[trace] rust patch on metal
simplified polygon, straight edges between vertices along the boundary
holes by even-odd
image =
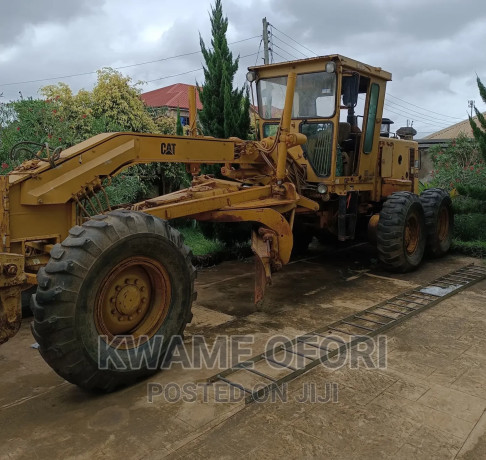
[[[3,288],[0,291],[0,344],[4,343],[17,333],[21,324],[21,290],[20,286],[13,286],[15,287]]]
[[[3,276],[0,276],[0,345],[16,334],[20,327],[21,323],[21,297],[22,285],[24,284],[26,277],[24,273],[24,260],[23,255],[6,253],[0,253],[0,270]]]

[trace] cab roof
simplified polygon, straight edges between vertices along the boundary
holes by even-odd
[[[333,61],[341,65],[346,69],[353,70],[365,75],[372,76],[383,79],[390,82],[392,78],[392,74],[384,70],[380,67],[375,67],[346,57],[338,54],[322,56],[298,60],[288,61],[265,65],[248,67],[248,70],[255,71],[261,76],[268,74],[268,76],[274,76],[278,74],[286,74],[293,69],[299,73],[308,69],[315,72],[325,62]]]

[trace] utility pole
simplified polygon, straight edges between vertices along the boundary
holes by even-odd
[[[473,100],[468,100],[468,107],[470,108],[471,114],[471,119],[473,116],[473,109],[475,105],[475,101]]]
[[[263,34],[264,54],[264,63],[265,65],[269,64],[269,51],[268,30],[268,24],[266,17],[262,19],[263,25]]]

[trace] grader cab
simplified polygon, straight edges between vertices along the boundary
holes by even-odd
[[[108,391],[154,372],[170,357],[175,341],[191,318],[195,274],[189,249],[184,245],[180,233],[169,225],[172,219],[186,217],[200,221],[252,223],[251,245],[255,255],[255,302],[260,302],[273,273],[288,263],[293,246],[305,246],[313,236],[332,235],[342,241],[354,238],[359,224],[364,222],[383,262],[393,270],[406,271],[419,266],[426,248],[436,257],[448,252],[453,218],[448,194],[435,188],[417,196],[418,151],[416,142],[380,137],[385,88],[392,75],[382,70],[338,55],[250,68],[247,77],[257,91],[260,140],[218,139],[201,135],[196,128],[195,92],[190,95],[190,137],[116,132],[101,134],[65,150],[49,152],[48,146],[0,180],[1,199],[0,343],[14,335],[20,324],[20,292],[38,285],[30,303],[34,314],[32,330],[44,359],[62,377],[85,388],[96,388]],[[189,188],[114,210],[104,189],[111,178],[133,164],[154,162],[184,162],[193,178]],[[225,180],[200,174],[202,164],[221,164]]]

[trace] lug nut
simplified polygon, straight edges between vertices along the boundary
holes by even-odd
[[[129,316],[128,319],[130,321],[134,318],[131,316]]]
[[[116,291],[120,291],[121,290],[121,286],[118,286],[118,284],[115,288]]]
[[[112,308],[111,313],[113,316],[116,312],[116,310],[114,309],[113,310]]]
[[[115,297],[111,297],[110,301],[111,303],[115,303],[116,299]]]
[[[123,321],[123,317],[121,316],[119,316],[118,319],[119,322],[122,322]]]

